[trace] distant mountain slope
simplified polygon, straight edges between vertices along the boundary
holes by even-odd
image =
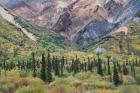
[[[74,41],[81,46],[85,47],[88,46],[96,41],[96,38],[99,38],[124,25],[130,20],[134,17],[134,16],[140,9],[140,0],[11,0],[5,0],[0,4],[12,10],[17,14],[23,17],[32,23],[43,28],[54,30],[56,32],[68,38],[69,40]]]
[[[40,43],[44,46],[43,47],[49,48],[60,49],[76,49],[76,46],[78,46],[74,43],[70,41],[66,38],[60,35],[59,34],[52,31],[51,30],[47,30],[47,31],[43,29],[37,28],[39,27],[34,26],[31,24],[30,23],[30,22],[26,20],[21,17],[16,17],[16,21],[24,28],[28,31],[35,35],[37,38],[38,43]]]
[[[38,32],[36,28],[29,24],[28,22],[21,18],[16,19],[19,21],[20,21],[22,27],[23,25],[28,31],[33,33],[37,38],[37,42],[34,42],[31,40],[18,28],[4,19],[0,16],[0,60],[4,59],[2,58],[7,58],[11,60],[15,60],[21,57],[29,56],[32,52],[41,53],[49,51],[47,50],[55,51],[61,49],[65,49],[69,50],[71,49],[75,49],[74,44],[68,41],[68,40],[61,36],[53,32],[49,31],[48,33],[44,32],[36,33]]]
[[[96,44],[92,45],[86,49],[89,51],[93,51],[97,48],[99,47],[103,48],[107,50],[107,52],[110,52],[114,54],[131,54],[140,55],[140,18],[136,18],[138,19],[136,21],[135,19],[131,21],[124,27],[118,30],[104,38],[98,42],[96,42]]]

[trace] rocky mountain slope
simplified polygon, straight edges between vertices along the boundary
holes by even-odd
[[[68,38],[69,40],[74,41],[80,45],[84,47],[89,45],[93,43],[96,39],[101,37],[117,29],[125,24],[134,17],[134,16],[140,9],[140,1],[138,0],[56,0],[6,0],[1,0],[0,3],[2,6],[10,9],[18,15],[22,16],[23,17],[35,25],[36,25],[42,28],[54,30],[56,32]]]
[[[111,55],[118,54],[134,55],[140,55],[140,18],[138,17],[135,18],[131,21],[127,23],[124,27],[122,27],[105,37],[100,40],[94,44],[90,45],[87,49],[89,51],[93,51],[97,49],[95,48],[102,48],[106,50],[108,52],[113,54]]]
[[[16,23],[15,16],[11,14],[9,13],[11,12],[9,12],[2,7],[0,7],[0,16],[9,22],[14,25],[18,28],[30,39],[34,41],[37,41],[35,36],[31,33],[26,30],[26,29],[21,26],[20,25],[17,21]]]
[[[60,35],[52,31],[42,31],[38,28],[34,26],[29,22],[21,17],[18,16],[9,10],[4,8],[0,6],[0,60],[3,60],[3,58],[12,59],[18,59],[19,57],[23,57],[27,56],[31,54],[31,52],[35,52],[40,53],[43,51],[47,51],[49,49],[53,51],[55,51],[61,49],[72,49],[76,48],[74,47],[75,45],[67,39]]]

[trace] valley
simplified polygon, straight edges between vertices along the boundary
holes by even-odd
[[[139,15],[140,7],[140,0],[0,0],[0,93],[139,93],[140,91],[140,13]]]

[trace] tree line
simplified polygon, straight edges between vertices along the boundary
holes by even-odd
[[[102,76],[108,76],[110,77],[109,81],[114,83],[115,86],[119,85],[123,83],[122,76],[123,75],[130,75],[134,77],[135,79],[136,73],[140,67],[140,59],[136,59],[131,61],[127,59],[123,63],[116,60],[112,60],[111,57],[112,56],[107,56],[107,58],[108,59],[104,60],[99,56],[101,55],[97,55],[97,58],[90,58],[84,59],[87,61],[80,61],[80,57],[79,59],[76,55],[74,59],[66,59],[68,58],[63,56],[61,57],[53,56],[52,57],[50,53],[46,54],[48,55],[42,54],[42,60],[36,60],[36,58],[35,53],[32,53],[32,57],[30,60],[24,61],[26,60],[15,62],[7,62],[5,61],[0,63],[0,76],[1,74],[1,70],[4,70],[5,72],[5,76],[7,75],[6,71],[16,69],[28,72],[32,72],[32,76],[41,78],[44,82],[49,83],[53,81],[54,80],[54,76],[62,77],[66,74],[64,73],[71,73],[75,74],[79,72],[88,72],[86,71],[95,72]]]

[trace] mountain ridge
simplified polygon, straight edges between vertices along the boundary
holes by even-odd
[[[134,17],[134,16],[140,9],[140,1],[136,0],[85,0],[70,0],[64,1],[60,0],[56,1],[52,0],[53,1],[47,0],[43,0],[39,1],[35,0],[17,0],[20,2],[24,2],[23,5],[17,4],[19,3],[14,3],[14,0],[11,4],[7,3],[4,4],[0,3],[4,6],[7,7],[17,14],[17,15],[21,16],[29,21],[35,25],[47,29],[52,30],[58,33],[72,41],[73,41],[80,45],[84,47],[88,46],[95,42],[96,38],[99,38],[115,30],[124,25],[130,20]],[[13,5],[14,9],[7,6],[9,5]]]

